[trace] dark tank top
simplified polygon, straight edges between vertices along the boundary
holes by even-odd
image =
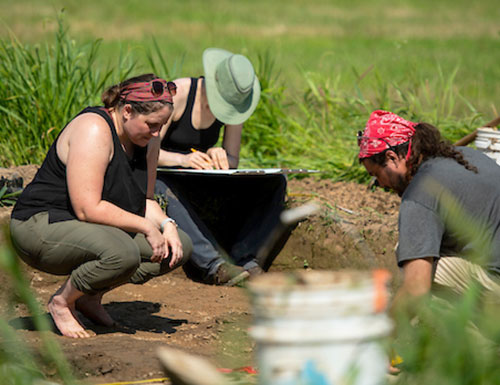
[[[224,124],[217,119],[209,128],[196,130],[193,126],[192,121],[192,114],[197,88],[198,78],[191,78],[191,84],[187,100],[185,109],[181,117],[178,121],[172,121],[168,129],[166,134],[161,143],[161,148],[167,151],[183,153],[189,153],[192,148],[205,152],[216,144],[218,140],[221,128]]]
[[[129,158],[123,150],[112,119],[107,110],[101,107],[87,107],[76,116],[86,113],[96,113],[105,119],[111,129],[114,150],[112,158],[106,169],[102,194],[102,199],[114,204],[124,210],[140,216],[145,216],[147,181],[147,164],[146,155],[147,147],[135,146],[133,158]],[[59,158],[56,151],[57,142],[61,134],[60,133],[50,148],[44,161],[33,180],[24,190],[20,196],[12,212],[12,218],[20,220],[27,220],[36,213],[48,211],[50,223],[76,219],[70,200],[66,177],[66,167]]]

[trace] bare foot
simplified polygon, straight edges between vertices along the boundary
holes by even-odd
[[[87,338],[93,335],[84,329],[77,316],[72,308],[61,295],[57,294],[53,296],[48,304],[48,309],[53,319],[56,326],[62,335],[73,338]]]
[[[101,325],[109,327],[115,326],[116,323],[105,309],[101,303],[102,297],[103,294],[97,294],[92,296],[88,295],[85,295],[79,298],[76,302],[76,309],[82,313],[86,317],[95,323]]]

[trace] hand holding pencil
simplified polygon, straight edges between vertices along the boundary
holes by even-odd
[[[196,149],[192,148],[191,153],[184,155],[183,160],[181,164],[182,167],[191,168],[201,170],[207,170],[215,168],[209,155],[201,151],[197,151]]]

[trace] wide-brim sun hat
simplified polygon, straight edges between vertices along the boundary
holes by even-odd
[[[203,63],[207,98],[210,109],[214,116],[220,121],[224,123],[233,125],[240,124],[247,120],[256,108],[260,98],[260,84],[253,67],[251,63],[245,56],[217,48],[207,48],[203,53]]]

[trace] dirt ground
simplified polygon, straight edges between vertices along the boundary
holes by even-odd
[[[68,359],[76,377],[91,385],[165,378],[156,355],[157,348],[165,345],[204,357],[219,368],[234,368],[255,365],[254,344],[246,333],[252,320],[248,294],[244,287],[218,287],[193,282],[186,277],[182,269],[178,270],[141,286],[125,285],[107,294],[104,298],[105,307],[113,318],[124,326],[119,329],[108,329],[96,326],[82,317],[84,325],[98,334],[94,337],[82,340],[71,339],[53,334]],[[321,203],[321,213],[300,223],[269,271],[283,271],[306,268],[335,270],[344,268],[369,269],[376,267],[388,268],[393,275],[393,284],[399,279],[395,264],[394,247],[397,240],[397,215],[399,199],[396,195],[379,190],[369,191],[366,186],[353,183],[337,183],[317,177],[289,180],[289,203],[291,207],[313,199]],[[23,304],[16,305],[13,313],[5,313],[9,292],[9,278],[0,271],[0,316],[5,316],[28,345],[35,347],[41,342],[38,332],[31,330],[29,314]],[[23,265],[24,270],[38,299],[44,308],[50,297],[65,279],[41,273]],[[27,183],[33,176],[37,166],[23,166],[14,169],[0,170],[0,175],[20,174]],[[0,220],[7,222],[11,209],[0,208]],[[54,368],[43,367],[49,378],[54,375]]]

